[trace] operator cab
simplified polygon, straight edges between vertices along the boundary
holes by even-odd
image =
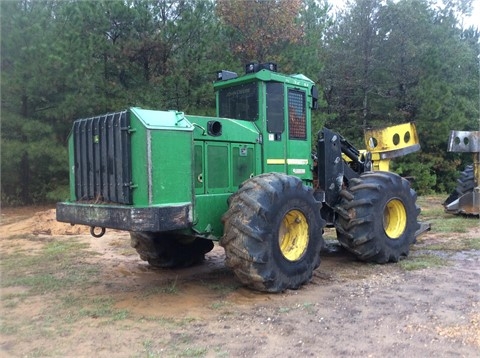
[[[278,116],[279,109],[283,109],[284,105],[284,96],[282,84],[290,81],[284,81],[289,78],[293,78],[311,83],[310,90],[311,104],[310,109],[318,109],[318,90],[311,80],[305,76],[300,74],[290,76],[277,73],[277,64],[270,62],[261,64],[255,63],[246,64],[245,75],[255,74],[261,71],[266,71],[277,74],[269,79],[264,78],[264,76],[246,76],[239,78],[236,72],[223,70],[217,72],[217,83],[214,84],[217,96],[217,116],[227,118],[254,121],[259,119],[261,102],[259,86],[260,81],[273,81],[267,84],[266,99],[266,104],[267,110],[273,111],[271,120]],[[303,107],[305,107],[305,96],[302,92],[301,97]],[[289,103],[289,108],[295,106],[294,103]],[[277,116],[274,114],[276,108]],[[278,81],[276,84],[272,83]]]
[[[313,81],[301,74],[291,75],[278,74],[276,64],[270,62],[261,64],[255,63],[246,64],[246,75],[239,77],[235,72],[227,71],[218,71],[214,88],[216,93],[217,117],[253,122],[259,130],[262,140],[263,172],[280,172],[301,177],[306,183],[311,182],[313,162],[310,156],[312,139],[311,116],[311,110],[318,107],[318,91]]]

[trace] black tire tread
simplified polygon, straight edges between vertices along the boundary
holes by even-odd
[[[313,271],[320,263],[320,250],[323,243],[322,230],[324,223],[321,219],[315,224],[320,226],[320,231],[317,238],[312,236],[311,240],[318,240],[318,252],[310,264],[311,268],[299,277],[284,277],[269,260],[268,255],[271,240],[277,240],[275,234],[269,230],[269,219],[272,215],[271,206],[286,192],[297,191],[305,197],[309,197],[318,207],[318,216],[319,216],[321,204],[315,201],[312,188],[306,187],[299,178],[278,173],[267,173],[255,177],[243,183],[237,192],[229,198],[229,209],[222,218],[225,226],[224,235],[220,240],[220,245],[224,247],[226,252],[226,265],[233,270],[238,279],[244,284],[259,291],[278,292],[288,289],[296,289],[311,279]]]
[[[473,165],[467,165],[464,170],[460,174],[457,180],[457,185],[456,187],[449,196],[444,202],[443,205],[446,206],[465,194],[473,190],[475,186],[474,171]]]
[[[396,262],[403,257],[408,256],[410,245],[415,242],[415,233],[419,227],[417,220],[420,209],[416,204],[417,194],[411,189],[407,180],[393,173],[387,172],[368,172],[362,174],[360,178],[356,178],[350,181],[348,191],[351,195],[341,195],[341,200],[335,209],[338,215],[335,224],[337,231],[337,237],[342,246],[355,254],[360,260],[379,263]],[[383,196],[385,192],[400,193],[405,203],[407,211],[407,228],[401,238],[393,246],[385,242],[389,240],[383,232],[383,223],[379,224],[382,213],[378,207],[386,200]]]

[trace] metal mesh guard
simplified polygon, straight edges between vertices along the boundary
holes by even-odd
[[[132,204],[131,166],[130,153],[129,117],[127,110],[75,121],[73,129],[75,178],[75,193],[78,201],[92,201],[96,203],[104,202],[126,204]]]

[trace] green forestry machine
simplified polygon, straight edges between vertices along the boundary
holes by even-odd
[[[279,74],[274,63],[246,65],[246,74],[239,78],[235,72],[219,71],[214,86],[216,97],[216,117],[193,116],[176,111],[156,111],[136,108],[75,121],[69,138],[70,200],[57,204],[57,221],[90,226],[92,236],[101,237],[107,228],[129,231],[132,244],[142,259],[157,267],[181,267],[201,262],[217,241],[225,248],[226,264],[243,284],[260,291],[275,292],[297,288],[311,279],[313,271],[319,266],[324,226],[335,227],[339,242],[361,260],[378,263],[395,262],[408,255],[410,246],[421,231],[417,218],[420,210],[416,204],[416,195],[405,178],[387,171],[373,171],[372,154],[358,150],[339,134],[324,127],[318,134],[318,139],[312,139],[311,111],[318,107],[318,91],[313,81],[302,75]],[[407,130],[393,134],[393,149],[377,151],[378,160],[388,160],[396,153],[405,153],[414,136]],[[374,148],[380,144],[370,138]]]

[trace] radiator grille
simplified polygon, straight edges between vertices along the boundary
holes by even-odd
[[[107,202],[126,204],[132,204],[132,193],[131,172],[129,118],[127,111],[123,111],[75,121],[73,127],[74,147],[75,183],[75,192],[77,200],[82,201]]]

